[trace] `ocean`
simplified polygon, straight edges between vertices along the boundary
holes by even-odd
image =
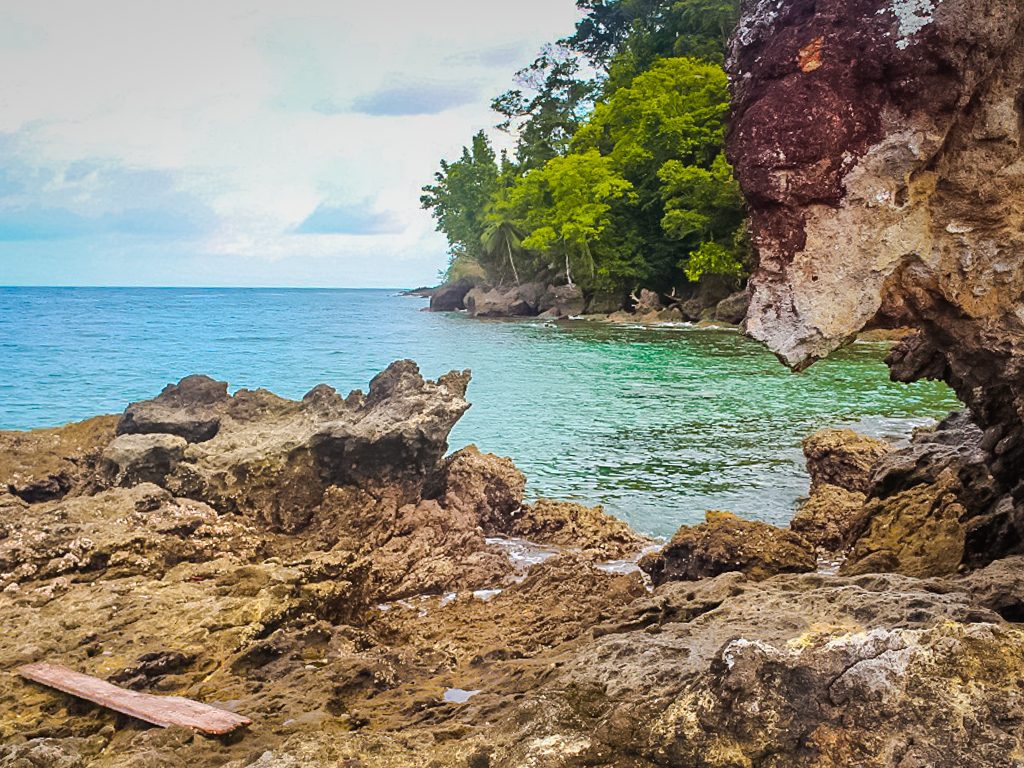
[[[386,290],[51,288],[0,288],[0,429],[31,429],[123,410],[128,402],[156,395],[164,385],[196,372],[229,381],[231,389],[263,387],[295,399],[322,381],[344,392],[361,387],[394,359],[412,358],[431,379],[451,369],[472,369],[471,408],[451,435],[452,450],[469,443],[512,458],[528,477],[528,494],[600,504],[644,533],[668,537],[679,525],[700,522],[706,509],[720,509],[777,524],[786,524],[809,487],[799,443],[810,432],[826,426],[849,426],[867,433],[897,439],[958,406],[946,385],[926,381],[907,386],[889,382],[881,344],[855,344],[800,374],[789,372],[763,347],[732,330],[699,329],[684,325],[649,329],[581,321],[485,320],[422,311],[427,301]]]

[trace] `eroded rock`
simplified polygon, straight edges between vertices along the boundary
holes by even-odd
[[[863,435],[848,429],[823,429],[805,438],[803,442],[803,449],[812,485],[829,484],[854,492],[867,493],[871,484],[872,472],[880,459],[893,451],[890,443]]]
[[[985,466],[998,487],[987,508],[972,513],[989,521],[967,545],[969,560],[985,560],[1022,548],[1024,435],[1024,332],[1019,301],[1024,288],[1024,172],[1024,129],[1019,86],[1024,79],[1024,5],[1003,0],[946,0],[936,2],[747,0],[728,64],[733,84],[733,122],[727,150],[752,211],[752,231],[761,262],[750,282],[753,295],[746,330],[798,369],[838,348],[869,324],[914,326],[920,332],[901,341],[889,356],[894,379],[938,378],[951,384],[984,435],[979,445]]]
[[[0,431],[0,490],[14,495],[30,503],[53,500],[82,491],[92,483],[97,462],[102,451],[114,436],[118,418],[114,416],[100,416],[62,427],[25,432],[13,431]]]
[[[781,573],[795,573],[815,570],[816,562],[813,546],[796,533],[760,522],[744,520],[728,512],[708,511],[705,522],[698,525],[681,527],[661,551],[644,557],[639,566],[648,573],[655,585],[675,580],[694,580],[714,576],[731,571],[740,571],[758,579]]]

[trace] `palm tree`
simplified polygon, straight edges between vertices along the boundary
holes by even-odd
[[[517,286],[521,283],[515,261],[515,255],[523,253],[522,242],[522,234],[512,222],[493,212],[486,216],[486,226],[481,236],[481,244],[489,264],[498,265],[506,258]]]

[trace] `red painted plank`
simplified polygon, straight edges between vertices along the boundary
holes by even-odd
[[[42,663],[21,666],[17,670],[18,674],[25,678],[155,725],[163,727],[178,725],[212,735],[226,734],[251,723],[251,719],[189,699],[175,696],[160,696],[124,689],[97,678],[76,672],[64,666]]]

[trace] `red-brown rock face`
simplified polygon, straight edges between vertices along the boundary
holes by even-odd
[[[987,518],[978,537],[1007,550],[1022,541],[1018,523],[1024,461],[1024,173],[1022,97],[1024,90],[1024,2],[1009,0],[747,0],[730,59],[735,113],[728,151],[751,207],[761,265],[754,279],[747,329],[793,367],[801,368],[833,351],[868,324],[910,324],[922,330],[895,349],[890,360],[894,379],[942,378],[954,387],[986,434],[980,444],[993,475],[1015,499],[970,512]]]

